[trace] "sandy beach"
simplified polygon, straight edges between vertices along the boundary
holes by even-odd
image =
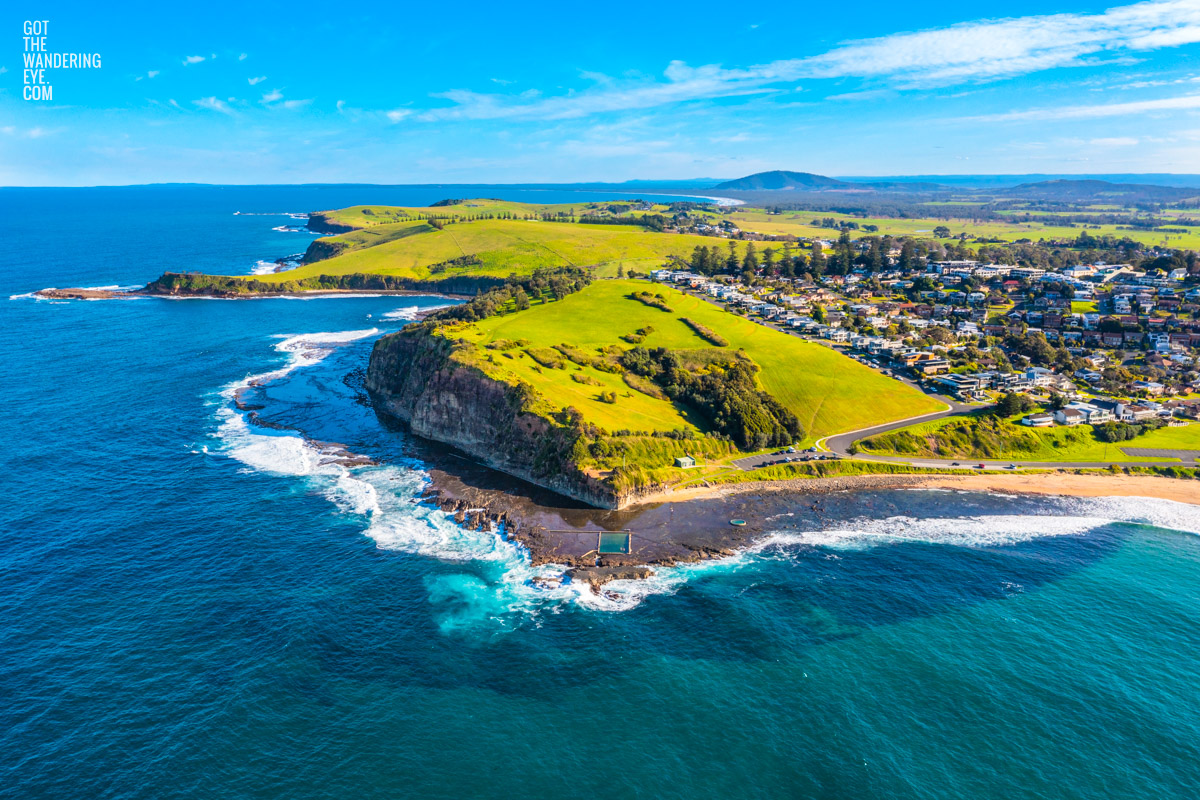
[[[1121,475],[1054,472],[1033,474],[965,475],[916,474],[912,475],[872,475],[756,482],[689,489],[654,497],[653,502],[676,502],[753,492],[773,491],[817,494],[830,492],[898,488],[937,488],[1036,495],[1092,497],[1147,497],[1200,505],[1200,481],[1143,475]]]

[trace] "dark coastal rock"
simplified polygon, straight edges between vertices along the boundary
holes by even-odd
[[[53,287],[34,292],[36,296],[47,299],[77,300],[122,299],[134,296],[131,292],[100,289],[74,288],[57,289]]]
[[[652,570],[646,566],[601,566],[597,567],[583,567],[570,569],[566,574],[574,581],[580,581],[588,583],[594,590],[613,580],[638,580],[647,578],[652,574]]]

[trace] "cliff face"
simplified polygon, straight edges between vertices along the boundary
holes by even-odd
[[[321,212],[309,213],[309,218],[306,227],[310,230],[316,232],[333,234],[346,233],[357,229],[353,226],[331,221],[326,214]]]
[[[577,434],[571,429],[527,410],[527,397],[522,389],[489,377],[480,370],[452,357],[454,342],[418,330],[387,335],[376,342],[369,363],[366,385],[379,410],[408,424],[415,434],[453,446],[474,456],[488,466],[597,507],[619,508],[636,498],[617,494],[610,486],[577,470],[569,459]]]
[[[323,239],[317,239],[310,243],[301,261],[302,264],[308,264],[332,258],[338,255],[346,249],[346,244],[342,242],[330,241]]]

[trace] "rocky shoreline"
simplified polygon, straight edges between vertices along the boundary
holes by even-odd
[[[145,287],[131,290],[116,290],[81,288],[47,288],[32,292],[35,297],[58,300],[99,300],[153,297],[180,299],[195,298],[209,298],[249,300],[278,297],[311,297],[367,294],[386,296],[408,296],[441,297],[449,299],[469,299],[468,295],[422,290],[370,289],[317,289],[282,292],[229,292],[218,290],[183,292],[149,291]]]

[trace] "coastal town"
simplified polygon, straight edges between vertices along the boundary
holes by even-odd
[[[1045,410],[1026,414],[1020,421],[1032,427],[1200,418],[1200,376],[1196,370],[1200,345],[1200,268],[1140,271],[1127,264],[1091,264],[1052,269],[983,263],[969,259],[935,261],[898,268],[899,249],[887,254],[888,265],[877,273],[861,267],[843,275],[789,277],[777,274],[705,275],[686,269],[663,268],[653,272],[650,278],[707,297],[727,310],[835,348],[890,375],[910,379],[931,393],[945,394],[966,403],[989,404],[1010,393],[1044,403]]]

